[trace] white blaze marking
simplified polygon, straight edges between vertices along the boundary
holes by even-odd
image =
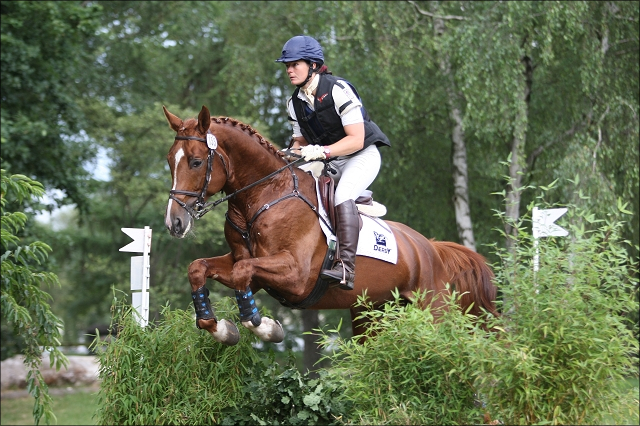
[[[180,161],[183,156],[184,158],[184,152],[181,147],[175,154],[174,166],[173,177],[173,183],[172,190],[175,190],[177,186],[177,176],[178,166]],[[172,204],[174,200],[170,198],[168,202],[167,210],[166,214],[165,225],[169,228],[171,227],[170,212]]]

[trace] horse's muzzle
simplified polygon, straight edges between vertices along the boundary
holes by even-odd
[[[191,230],[193,218],[191,216],[185,209],[179,207],[176,203],[172,203],[170,200],[165,217],[165,225],[173,237],[182,238]]]
[[[175,217],[171,219],[169,223],[167,223],[167,227],[171,235],[178,238],[184,238],[188,233],[191,229],[192,221],[191,217],[187,215],[186,218],[182,217]]]

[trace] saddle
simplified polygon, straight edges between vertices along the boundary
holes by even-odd
[[[335,184],[329,173],[329,165],[325,164],[321,173],[316,174],[313,169],[307,170],[318,179],[319,197],[327,213],[332,230],[335,230]],[[363,214],[374,217],[379,217],[386,214],[386,208],[381,204],[374,201],[372,195],[371,191],[367,191],[367,193],[358,197],[355,202],[361,215]],[[360,229],[362,228],[362,218],[359,219]]]

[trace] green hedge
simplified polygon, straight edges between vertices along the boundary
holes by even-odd
[[[191,425],[218,424],[336,424],[334,419],[342,416],[340,398],[333,407],[335,387],[299,373],[291,356],[288,366],[275,363],[273,352],[265,353],[253,348],[258,339],[244,327],[240,327],[241,339],[236,346],[226,346],[216,342],[210,334],[196,328],[193,311],[162,309],[162,320],[143,329],[138,325],[126,300],[122,299],[114,303],[113,331],[118,330],[118,337],[110,341],[93,341],[101,363],[100,373],[101,387],[98,398],[99,408],[96,414],[98,424],[143,425],[156,424]],[[226,298],[213,304],[219,317],[234,320],[239,323],[234,299]]]
[[[316,378],[300,374],[291,358],[286,366],[275,363],[273,354],[255,349],[256,337],[241,326],[241,341],[231,348],[215,342],[209,334],[195,328],[193,312],[165,308],[162,313],[164,319],[141,330],[123,303],[115,305],[114,319],[121,329],[117,339],[102,344],[98,422],[102,424],[380,424],[480,424],[490,419],[509,424],[571,424],[638,423],[638,387],[629,390],[618,386],[627,378],[638,378],[638,324],[630,320],[638,311],[638,262],[628,258],[622,241],[618,240],[620,224],[592,221],[587,232],[582,225],[571,228],[571,238],[540,240],[540,269],[534,274],[532,260],[535,252],[532,237],[522,230],[512,251],[498,251],[501,264],[494,267],[497,283],[505,301],[501,318],[488,317],[484,328],[477,319],[454,308],[456,293],[448,302],[451,308],[435,321],[431,309],[423,310],[412,304],[404,307],[396,294],[396,301],[378,310],[369,307],[365,294],[358,303],[368,308],[362,314],[371,319],[370,336],[363,345],[339,336],[339,330],[314,330],[332,365]],[[234,300],[227,298],[215,303],[220,317],[238,321]]]

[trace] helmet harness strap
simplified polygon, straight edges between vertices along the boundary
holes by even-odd
[[[296,85],[298,88],[302,88],[304,86],[308,83],[312,76],[314,71],[316,71],[316,64],[315,62],[311,63],[310,61],[309,66],[308,75],[306,79],[300,84]]]

